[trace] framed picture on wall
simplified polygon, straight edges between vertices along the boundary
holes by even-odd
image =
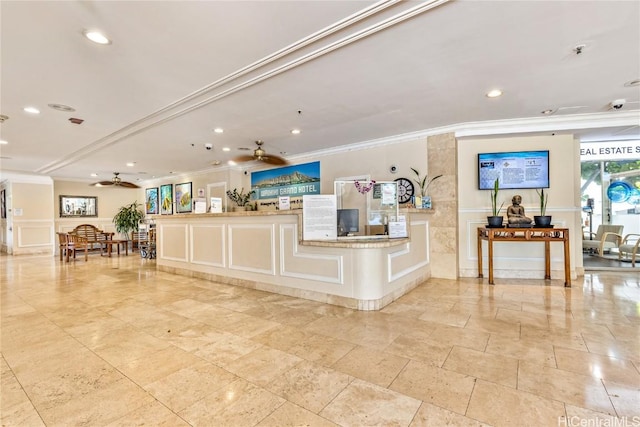
[[[167,184],[165,185],[161,185],[160,190],[160,215],[173,215],[173,184]]]
[[[158,188],[154,187],[155,188],[147,188],[146,191],[145,203],[146,209],[146,214],[158,214],[159,199]]]
[[[97,197],[93,196],[79,196],[59,195],[59,212],[61,218],[74,217],[98,217],[97,206]]]
[[[192,182],[175,184],[175,187],[176,213],[188,213],[192,212]]]

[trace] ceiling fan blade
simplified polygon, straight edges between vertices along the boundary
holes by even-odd
[[[119,186],[129,188],[140,188],[139,186],[133,183],[123,181],[121,182],[120,182]]]
[[[111,181],[101,181],[94,183],[90,184],[90,186],[108,186],[113,185],[113,182]]]
[[[262,157],[262,161],[269,164],[276,165],[287,165],[288,161],[285,159],[281,157],[272,155],[266,155]]]
[[[252,161],[256,160],[255,156],[251,155],[243,155],[233,158],[232,160],[237,163],[242,162]]]

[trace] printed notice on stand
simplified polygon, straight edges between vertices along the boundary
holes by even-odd
[[[290,210],[290,196],[279,196],[279,210]]]
[[[398,238],[407,237],[407,226],[406,221],[401,221],[393,222],[394,221],[388,223],[389,238]]]
[[[335,195],[303,195],[303,240],[333,240],[337,239],[337,212],[336,208],[337,204]]]

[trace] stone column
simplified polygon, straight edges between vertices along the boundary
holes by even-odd
[[[429,221],[429,232],[431,277],[438,278],[457,279],[459,270],[458,249],[458,210],[457,159],[457,141],[453,133],[430,136],[427,139],[428,167],[428,175],[432,177],[442,174],[443,176],[431,184],[429,192],[432,198],[434,212]]]

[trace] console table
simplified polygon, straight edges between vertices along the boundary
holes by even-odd
[[[498,228],[478,227],[477,232],[478,258],[478,277],[483,279],[482,241],[486,240],[488,244],[488,278],[489,284],[494,284],[493,275],[493,242],[544,242],[545,260],[545,279],[551,279],[550,270],[550,242],[562,242],[564,247],[564,257],[565,287],[571,287],[570,268],[570,256],[569,229],[565,228]]]

